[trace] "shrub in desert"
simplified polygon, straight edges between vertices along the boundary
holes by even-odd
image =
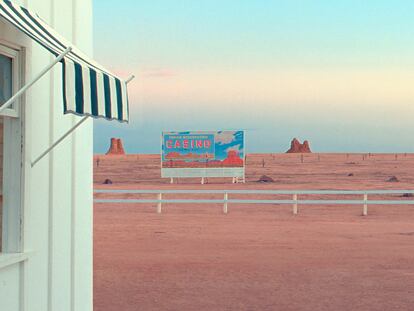
[[[275,181],[270,177],[266,175],[262,175],[257,182],[266,183],[271,183]]]
[[[399,182],[399,179],[395,176],[390,177],[387,181],[388,182]]]

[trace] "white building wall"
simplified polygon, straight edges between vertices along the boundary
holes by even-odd
[[[23,194],[23,237],[22,251],[28,253],[27,260],[0,268],[0,310],[28,310],[32,311],[59,310],[92,310],[92,122],[88,121],[32,168],[30,163],[81,118],[70,115],[63,115],[61,68],[59,63],[52,72],[40,80],[27,94],[23,112],[24,161]],[[35,11],[58,31],[92,57],[92,0],[15,0],[14,2]],[[44,68],[54,58],[45,49],[5,23],[0,23],[0,39],[25,47],[26,51],[25,79],[29,80]]]

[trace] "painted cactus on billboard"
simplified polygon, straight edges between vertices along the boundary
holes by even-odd
[[[227,176],[238,177],[244,174],[244,131],[217,131],[213,132],[201,131],[190,131],[186,132],[162,132],[162,173],[163,177],[182,177]]]

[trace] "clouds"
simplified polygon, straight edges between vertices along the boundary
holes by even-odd
[[[244,135],[243,131],[221,131],[216,133],[215,140],[216,147],[215,151],[218,158],[223,158],[223,159],[227,157],[229,151],[236,151],[239,155],[243,156],[244,142]]]
[[[247,71],[204,70],[199,72],[180,70],[179,72],[168,69],[152,69],[137,71],[137,78],[129,87],[130,93],[136,102],[150,106],[155,103],[164,103],[162,109],[169,109],[173,104],[178,113],[182,113],[179,109],[205,113],[205,110],[222,114],[230,115],[235,113],[253,115],[259,113],[274,114],[291,110],[293,106],[300,107],[311,112],[317,109],[321,111],[333,103],[340,102],[358,109],[361,105],[374,107],[391,103],[398,105],[404,102],[410,102],[414,95],[412,84],[413,74],[409,69],[387,68],[353,68],[286,70],[259,69]],[[258,125],[261,118],[256,118]],[[307,107],[310,102],[313,107]]]
[[[218,132],[215,136],[215,142],[218,144],[222,145],[229,144],[234,141],[235,141],[235,137],[234,132],[229,131],[226,131],[222,132]]]

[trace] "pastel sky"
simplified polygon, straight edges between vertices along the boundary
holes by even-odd
[[[314,151],[321,152],[414,152],[414,1],[410,0],[220,0],[125,0],[120,2],[111,0],[94,0],[95,57],[110,69],[124,77],[134,74],[137,78],[129,85],[131,117],[128,125],[104,121],[95,121],[95,153],[102,153],[107,150],[110,137],[121,137],[129,153],[159,153],[161,131],[246,129],[246,148],[248,152],[285,152],[293,137],[309,140]]]

